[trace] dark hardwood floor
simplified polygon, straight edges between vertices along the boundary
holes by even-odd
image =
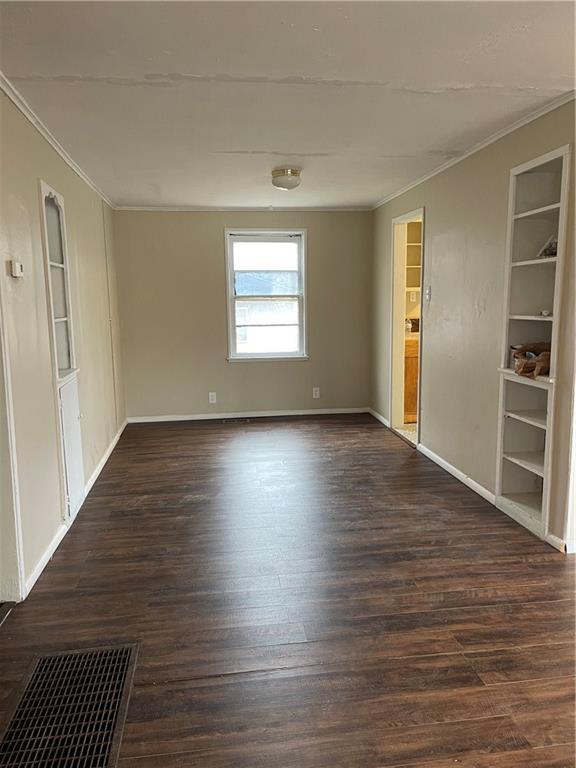
[[[139,641],[139,658],[121,752],[120,768],[386,768],[392,766],[448,768],[574,768],[574,561],[539,541],[367,415],[227,423],[179,423],[129,426],[85,503],[76,522],[26,602],[15,607],[0,630],[0,713],[34,653],[122,641]]]

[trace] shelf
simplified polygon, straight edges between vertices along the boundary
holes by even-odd
[[[545,376],[539,376],[534,379],[527,377],[518,375],[512,368],[498,368],[498,372],[520,383],[532,386],[547,387],[554,384],[555,379]]]
[[[544,206],[520,213],[514,215],[514,219],[517,220],[532,217],[536,217],[542,214],[554,211],[559,210],[560,206],[560,202],[545,206]]]
[[[554,320],[553,315],[544,316],[540,315],[509,315],[509,320],[546,321],[550,322]]]
[[[62,386],[77,375],[80,369],[78,368],[70,368],[66,369],[58,369],[58,387]]]
[[[505,410],[505,416],[528,424],[542,429],[546,429],[547,423],[547,412],[544,410]]]
[[[527,452],[504,453],[503,457],[508,460],[529,471],[541,477],[544,477],[544,451],[529,451]]]
[[[557,261],[557,257],[553,256],[552,257],[538,258],[520,261],[510,263],[512,267],[530,266],[550,263],[554,263]]]
[[[419,286],[417,287],[406,287],[406,292],[412,292],[421,291],[421,287]]]
[[[542,511],[542,495],[538,492],[529,492],[527,493],[512,493],[503,495],[500,497],[504,502],[512,504],[515,507],[522,513],[532,518],[540,519]]]
[[[422,243],[418,242],[419,243],[413,243],[407,242],[406,245],[409,246],[417,246],[421,247]]]
[[[406,268],[409,269],[419,269],[421,268],[421,264],[417,265],[406,265]]]

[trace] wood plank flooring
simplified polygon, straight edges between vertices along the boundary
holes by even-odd
[[[34,653],[126,641],[140,643],[139,657],[121,752],[120,768],[471,768],[574,768],[574,562],[528,533],[367,415],[337,417],[133,425],[127,428],[73,526],[27,601],[13,609],[0,630],[0,715]]]

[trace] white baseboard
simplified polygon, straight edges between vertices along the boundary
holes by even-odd
[[[568,543],[554,535],[549,533],[544,537],[547,543],[548,543],[555,548],[564,553],[570,553]]]
[[[85,485],[84,498],[87,496],[101,472],[111,454],[119,440],[127,424],[126,418],[117,433],[113,439]]]
[[[53,538],[35,567],[30,576],[26,579],[25,586],[25,597],[29,594],[38,579],[60,543],[69,529],[69,527],[66,523],[62,522],[56,532]]]
[[[380,422],[385,426],[390,429],[390,422],[387,418],[383,416],[378,412],[371,408],[367,410],[374,418]]]
[[[211,420],[275,417],[290,416],[303,416],[349,414],[368,413],[369,409],[366,406],[361,408],[343,408],[321,409],[253,411],[246,411],[223,413],[212,413],[196,414],[174,415],[173,414],[150,416],[129,416],[127,420],[130,423],[142,423],[184,421]]]
[[[76,514],[71,520],[62,522],[50,543],[31,574],[26,580],[25,585],[25,594],[16,599],[24,599],[30,592],[59,545],[76,518]],[[122,425],[108,447],[85,486],[84,498],[86,498],[118,441],[128,421],[124,421]]]
[[[421,443],[416,448],[425,456],[433,461],[490,503],[495,505],[495,494],[489,491],[464,473],[436,454]]]
[[[8,577],[1,580],[0,583],[0,594],[2,598],[2,602],[19,602],[23,599],[23,595],[21,594],[20,583],[17,579]]]
[[[520,525],[524,527],[540,539],[546,540],[542,522],[535,518],[528,515],[515,504],[507,499],[497,495],[495,504],[498,509]]]
[[[526,516],[515,512],[512,504],[505,507],[500,504],[496,505],[496,496],[471,478],[420,443],[417,447],[419,451],[443,468],[464,484],[470,488],[510,517],[516,522],[526,528],[532,533],[542,539],[555,548],[564,553],[570,553],[569,544],[552,534],[543,534],[541,522],[537,521],[532,522]]]

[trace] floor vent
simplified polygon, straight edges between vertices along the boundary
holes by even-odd
[[[0,734],[0,767],[5,768],[110,768],[116,765],[131,687],[137,649],[135,645],[81,650],[36,657],[23,683],[16,701]]]
[[[233,424],[250,423],[252,419],[248,418],[243,418],[239,417],[241,418],[230,418],[222,419],[221,423],[226,424]]]

